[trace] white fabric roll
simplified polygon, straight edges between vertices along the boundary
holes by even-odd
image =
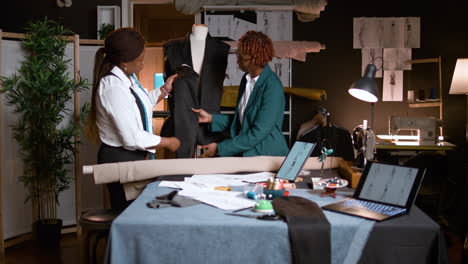
[[[195,159],[177,159],[149,160],[93,165],[93,173],[96,184],[101,184],[115,182],[125,183],[134,182],[151,179],[165,175],[200,174],[236,173],[243,172],[264,172],[262,171],[276,172],[280,167],[285,157],[261,156],[255,157],[226,157]],[[305,170],[315,170],[321,168],[322,163],[318,161],[317,157],[310,157],[306,162],[303,168]],[[328,157],[323,168],[336,168],[341,158],[333,157]]]

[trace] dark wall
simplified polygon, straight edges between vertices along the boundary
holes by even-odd
[[[353,17],[404,17],[409,16],[421,18],[421,47],[417,49],[412,49],[413,59],[442,57],[443,101],[443,120],[444,134],[450,138],[456,144],[460,146],[465,145],[466,103],[466,97],[462,95],[448,95],[456,59],[462,57],[468,57],[468,18],[465,11],[468,4],[460,4],[454,1],[405,1],[401,0],[387,1],[330,1],[318,19],[312,22],[305,23],[294,19],[294,40],[318,41],[326,45],[326,49],[316,53],[309,53],[306,62],[293,61],[292,86],[299,87],[321,88],[327,91],[328,99],[323,102],[314,102],[296,97],[295,101],[293,131],[297,131],[297,127],[306,120],[310,119],[314,109],[313,105],[319,105],[328,109],[331,114],[331,121],[350,130],[362,123],[364,119],[370,120],[370,104],[355,99],[346,92],[350,84],[361,77],[361,49],[353,49]],[[374,129],[379,135],[388,133],[388,115],[413,116],[439,116],[439,108],[409,108],[407,104],[402,102],[384,102],[380,101],[375,104],[375,120]],[[436,85],[437,63],[423,66],[413,65],[413,72],[405,71],[404,100],[408,89],[414,89],[417,97],[418,83],[429,80]],[[377,78],[380,94],[382,94],[382,78]]]
[[[39,1],[23,0],[6,1],[2,0],[0,6],[0,29],[6,32],[24,33],[24,27],[28,20],[42,19],[47,16],[51,20],[60,20],[65,27],[80,35],[80,38],[89,39],[97,39],[97,5],[121,5],[121,0],[74,0],[71,7],[63,7],[61,8],[56,5],[56,0],[43,0]]]
[[[414,59],[442,57],[443,105],[444,134],[456,144],[461,146],[465,144],[466,105],[466,97],[462,95],[448,95],[454,67],[457,58],[468,57],[468,17],[464,12],[468,6],[452,0],[443,2],[415,0],[411,1],[397,0],[387,2],[364,0],[357,1],[331,0],[319,18],[312,22],[301,22],[294,18],[294,40],[318,41],[326,45],[326,49],[316,53],[309,53],[306,62],[293,61],[292,86],[326,89],[329,98],[323,102],[312,102],[306,99],[294,97],[293,137],[297,132],[299,125],[310,118],[314,111],[314,105],[324,106],[331,114],[331,121],[350,130],[362,123],[363,118],[370,120],[370,105],[351,97],[347,92],[349,85],[361,76],[361,53],[359,49],[353,49],[353,17],[399,17],[412,16],[421,18],[421,48],[412,50]],[[72,30],[83,38],[95,39],[97,35],[97,22],[96,5],[120,5],[121,0],[75,0],[70,8],[58,8],[55,0],[35,1],[23,0],[1,1],[0,12],[0,29],[9,32],[24,32],[23,28],[28,20],[42,18],[46,16],[52,19],[60,19],[64,26]],[[438,116],[438,108],[409,108],[406,103],[394,102],[377,102],[375,106],[375,119],[374,130],[379,134],[388,132],[388,115],[413,116]],[[435,63],[432,69],[426,66],[422,69],[415,68],[412,72],[405,71],[405,98],[407,89],[417,90],[418,81],[431,80],[427,82],[436,83],[434,76],[437,72]],[[377,82],[381,93],[382,89],[382,79],[378,78]]]

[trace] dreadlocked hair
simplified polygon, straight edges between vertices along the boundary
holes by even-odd
[[[243,53],[251,56],[254,63],[263,67],[265,67],[268,62],[271,61],[274,55],[274,51],[273,44],[270,38],[265,34],[261,32],[255,31],[248,31],[239,39],[238,48],[242,50]]]

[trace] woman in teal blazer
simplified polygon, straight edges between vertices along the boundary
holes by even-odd
[[[193,109],[199,116],[199,123],[211,123],[211,130],[216,133],[229,129],[230,138],[219,143],[212,143],[200,147],[205,151],[201,157],[224,156],[287,156],[288,148],[284,136],[281,132],[285,107],[285,101],[283,87],[279,78],[270,68],[267,63],[272,60],[274,52],[272,42],[268,36],[261,32],[249,31],[239,40],[237,53],[238,57],[237,62],[240,69],[246,72],[241,80],[236,110],[234,115],[211,114],[202,109]]]

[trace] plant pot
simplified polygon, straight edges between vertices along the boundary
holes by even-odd
[[[62,225],[63,221],[60,219],[42,219],[37,221],[36,221],[35,225],[36,239],[38,243],[41,247],[51,248],[54,247],[58,247],[60,242]]]

